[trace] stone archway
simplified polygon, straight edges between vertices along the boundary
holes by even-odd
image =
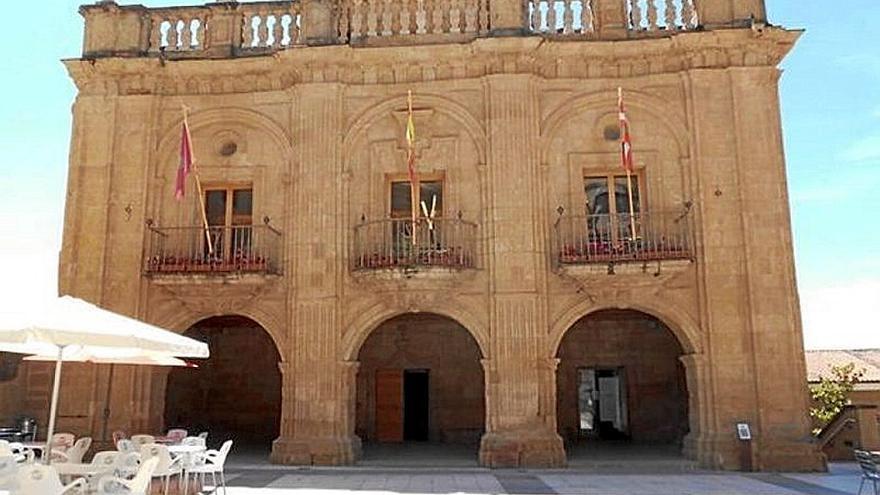
[[[570,463],[576,457],[593,457],[611,451],[617,454],[624,448],[630,453],[654,455],[661,453],[679,457],[691,427],[689,402],[694,384],[688,381],[682,356],[686,354],[685,347],[665,323],[654,316],[635,310],[606,309],[589,313],[578,320],[564,333],[557,350],[556,408],[557,430],[565,442]]]
[[[466,328],[451,318],[432,313],[415,313],[395,316],[379,324],[364,341],[358,352],[359,366],[356,381],[355,416],[355,432],[364,442],[364,459],[400,455],[394,446],[410,450],[446,446],[466,456],[475,464],[480,440],[485,431],[485,390],[481,352],[476,340]]]
[[[279,435],[281,408],[281,377],[279,367],[280,355],[271,336],[259,323],[242,316],[217,316],[201,320],[190,327],[185,335],[208,343],[211,355],[209,359],[197,361],[198,369],[180,368],[171,370],[168,375],[165,394],[164,423],[168,428],[184,427],[194,434],[203,431],[209,432],[209,443],[214,444],[226,439],[233,439],[237,445],[267,450]]]

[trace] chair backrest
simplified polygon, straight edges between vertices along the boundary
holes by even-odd
[[[155,437],[152,435],[141,434],[139,435],[132,435],[131,440],[135,445],[135,446],[139,448],[144,445],[151,444],[155,443]]]
[[[173,443],[179,442],[188,436],[188,432],[186,429],[176,428],[174,429],[169,429],[166,435],[166,440],[170,442],[175,442]]]
[[[137,473],[141,464],[141,455],[137,452],[132,452],[122,453],[120,452],[116,460],[116,472],[118,476],[125,478],[133,476]]]
[[[226,440],[222,445],[218,452],[220,452],[218,456],[215,460],[216,464],[222,467],[223,466],[228,455],[231,449],[233,442],[232,440]]]
[[[190,446],[194,446],[205,447],[206,445],[205,440],[202,438],[197,436],[195,437],[190,436],[185,438],[181,441],[182,445]]]
[[[18,485],[18,490],[16,493],[22,495],[49,495],[60,494],[63,489],[63,486],[56,471],[51,466],[37,463],[19,467],[17,479]]]
[[[128,488],[131,494],[136,495],[148,495],[148,493],[153,473],[154,473],[159,462],[159,458],[153,457],[142,463],[135,476],[128,484]]]
[[[875,458],[870,452],[858,449],[854,449],[854,456],[862,471],[864,476],[871,478],[880,478],[880,471],[876,462]]]
[[[1,440],[0,441],[0,456],[12,456],[13,454],[12,448],[10,446],[9,442]]]
[[[18,463],[13,455],[4,455],[0,454],[0,490],[14,491],[17,486]]]
[[[124,454],[118,451],[101,451],[96,453],[92,459],[91,464],[97,466],[110,467],[115,468],[118,463],[118,458],[124,455]]]
[[[77,439],[73,446],[66,451],[68,462],[73,463],[82,463],[83,458],[91,446],[92,441],[92,437],[82,437]]]
[[[136,446],[132,440],[128,439],[121,439],[116,442],[116,447],[119,452],[124,453],[138,452],[140,446]]]
[[[208,432],[206,431],[202,431],[204,432],[200,432],[197,436],[200,438],[201,438],[206,441],[208,436]]]
[[[154,472],[163,474],[167,472],[173,460],[166,445],[154,444],[141,445],[140,452],[142,463],[152,458],[158,458],[158,463]]]
[[[75,436],[71,433],[55,433],[52,437],[51,445],[54,450],[66,451],[66,450],[74,445]]]
[[[117,444],[119,440],[121,440],[127,438],[127,436],[125,432],[121,430],[115,430],[112,434],[113,444]]]

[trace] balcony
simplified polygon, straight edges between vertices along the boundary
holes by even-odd
[[[459,219],[435,219],[431,221],[420,219],[414,224],[411,219],[385,219],[365,222],[355,227],[352,260],[352,271],[358,271],[392,269],[415,270],[422,268],[468,269],[475,267],[476,249],[476,224]]]
[[[269,225],[222,226],[208,228],[200,227],[174,227],[160,228],[148,225],[144,271],[147,275],[225,275],[248,274],[281,274],[280,260],[281,233]]]
[[[555,226],[555,235],[557,260],[560,265],[601,264],[682,260],[693,260],[693,252],[687,213],[640,212],[633,215],[621,214],[610,215],[606,214],[574,216],[561,215]]]

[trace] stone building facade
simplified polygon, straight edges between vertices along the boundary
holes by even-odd
[[[80,8],[86,25],[82,57],[63,61],[79,91],[75,102],[59,291],[208,341],[216,358],[195,371],[139,367],[69,366],[62,389],[60,428],[99,437],[114,429],[149,433],[190,421],[233,433],[258,422],[262,436],[272,436],[271,459],[289,464],[343,464],[356,462],[365,443],[416,440],[473,444],[485,466],[562,466],[568,453],[612,439],[673,444],[704,467],[817,470],[822,462],[810,438],[801,329],[796,288],[778,97],[779,63],[801,33],[768,24],[763,0],[388,0],[304,0],[245,3],[217,2],[198,7],[149,8],[106,1]],[[183,105],[187,106],[202,193],[190,181],[184,201],[173,199]],[[42,412],[49,375],[41,365],[23,365],[15,380],[1,385],[31,412]],[[423,219],[411,222],[404,133],[411,90]],[[633,136],[635,168],[628,187],[619,162],[617,88],[622,86]],[[745,421],[753,430],[751,460],[744,459],[734,428]],[[205,200],[210,250],[196,204]],[[221,426],[211,402],[231,404]],[[235,411],[236,398],[261,409]],[[201,403],[204,413],[186,415]]]

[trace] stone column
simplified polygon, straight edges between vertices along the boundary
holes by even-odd
[[[293,207],[300,221],[292,230],[288,251],[295,282],[295,295],[291,300],[291,324],[289,357],[293,375],[292,390],[284,405],[293,423],[273,445],[272,461],[293,464],[344,464],[353,462],[358,454],[360,442],[354,435],[352,424],[347,420],[351,397],[348,389],[352,367],[339,360],[341,332],[339,318],[338,293],[345,257],[338,239],[342,239],[340,182],[325,180],[329,171],[339,171],[342,128],[342,86],[335,83],[313,83],[296,86],[291,107],[292,130],[298,158],[292,166]]]
[[[808,413],[808,397],[800,313],[794,269],[793,248],[781,130],[777,84],[780,71],[773,66],[730,69],[736,133],[743,240],[745,287],[749,311],[748,329],[752,336],[757,400],[760,408],[757,416],[761,437],[757,438],[760,468],[771,470],[802,469],[806,467],[821,467],[819,456],[812,441]]]
[[[487,432],[481,441],[480,460],[485,465],[494,467],[541,466],[559,466],[565,462],[561,438],[547,424],[541,408],[542,376],[537,365],[546,335],[546,298],[541,292],[540,272],[543,268],[543,258],[534,225],[538,214],[537,185],[538,177],[535,144],[538,140],[538,113],[536,91],[532,77],[527,75],[494,75],[486,78],[488,139],[487,179],[490,208],[486,228],[490,240],[489,267],[493,290],[490,321],[492,340],[486,366],[487,400]]]

